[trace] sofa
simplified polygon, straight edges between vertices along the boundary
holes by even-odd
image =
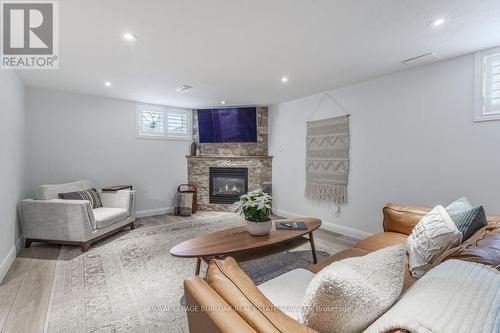
[[[351,248],[339,252],[312,266],[308,270],[297,269],[256,286],[231,257],[221,260],[212,260],[207,269],[206,279],[197,276],[184,280],[185,303],[190,333],[269,332],[317,332],[301,324],[296,320],[298,316],[293,306],[300,307],[308,285],[316,273],[335,261],[353,257],[362,256],[385,247],[404,243],[414,227],[430,209],[416,206],[405,206],[389,203],[383,209],[383,231],[360,241]],[[458,246],[447,250],[433,263],[433,267],[451,259],[456,259],[481,263],[500,270],[500,216],[488,216],[488,224]],[[412,286],[417,280],[410,275],[406,260],[405,267],[405,277],[403,292]],[[408,332],[401,329],[391,329],[391,333]]]
[[[41,242],[61,244],[79,245],[83,253],[87,251],[91,244],[126,227],[134,229],[135,213],[135,191],[129,190],[123,190],[115,192],[97,192],[103,207],[92,209],[91,202],[84,200],[67,200],[59,199],[59,194],[78,191],[82,191],[94,188],[93,184],[88,179],[71,183],[52,185],[42,185],[37,188],[35,198],[21,201],[20,206],[20,218],[26,247],[30,246],[32,242]]]

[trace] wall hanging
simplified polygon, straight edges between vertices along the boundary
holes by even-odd
[[[347,190],[349,167],[349,147],[350,143],[349,124],[349,115],[339,103],[330,94],[325,94],[320,101],[318,105],[311,114],[307,123],[306,152],[306,178],[305,197],[312,199],[332,202],[338,205],[347,203]],[[328,96],[346,115],[336,117],[311,121],[313,115]]]

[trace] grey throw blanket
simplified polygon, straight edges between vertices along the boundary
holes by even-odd
[[[305,195],[307,198],[332,202],[338,204],[343,204],[347,203],[347,189],[349,166],[349,145],[350,141],[349,130],[349,116],[343,116],[307,122],[306,155],[306,182]]]

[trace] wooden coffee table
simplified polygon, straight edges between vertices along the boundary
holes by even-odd
[[[208,234],[185,241],[173,247],[170,251],[171,255],[176,257],[191,258],[196,258],[196,265],[195,274],[199,276],[201,263],[202,259],[208,262],[211,258],[219,258],[230,256],[234,258],[238,263],[242,263],[277,254],[297,247],[309,242],[311,246],[313,263],[317,263],[317,258],[313,235],[313,231],[319,228],[321,224],[321,220],[314,218],[293,218],[285,221],[304,221],[308,230],[276,230],[274,220],[272,228],[269,234],[264,236],[254,236],[248,233],[245,226],[237,227]]]

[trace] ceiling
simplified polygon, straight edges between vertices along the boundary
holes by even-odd
[[[500,45],[500,0],[217,0],[143,0],[59,0],[60,28],[60,61],[58,70],[19,70],[20,74],[26,85],[152,103],[185,107],[219,106],[223,99],[230,105],[267,105],[290,100],[409,68],[400,61],[429,52],[435,52],[442,60],[482,49]],[[438,28],[430,28],[427,23],[442,16],[450,20]],[[138,40],[129,43],[121,37],[126,31],[138,35]],[[186,83],[194,88],[184,92],[175,92],[176,88]],[[290,80],[285,85],[280,81],[286,75]],[[111,82],[111,87],[104,86],[105,81]]]

